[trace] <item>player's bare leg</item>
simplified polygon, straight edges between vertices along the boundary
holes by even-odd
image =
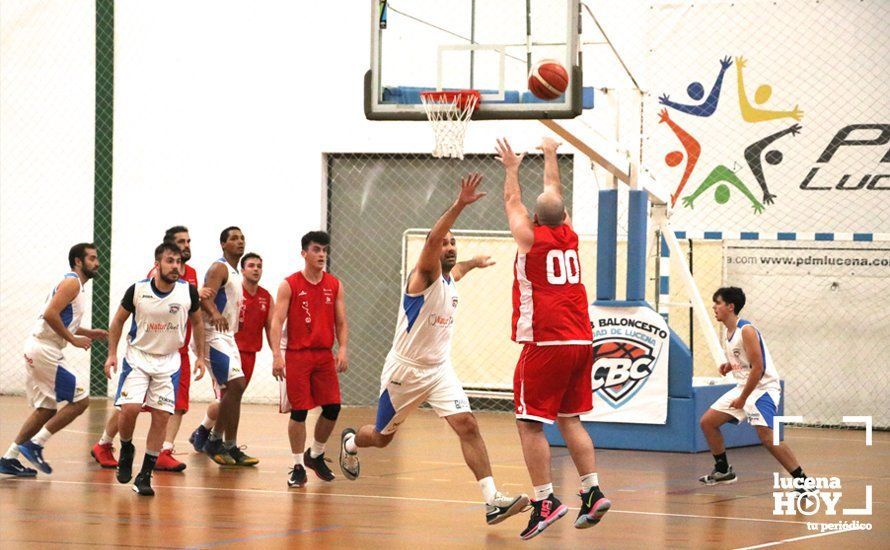
[[[554,495],[551,474],[551,457],[550,448],[543,431],[543,423],[535,421],[516,420],[524,459],[534,488],[535,496],[532,502],[533,507],[527,527],[519,534],[522,539],[526,540],[538,535],[549,525],[565,515],[568,511],[568,507],[560,502]]]
[[[611,507],[611,502],[603,494],[599,488],[596,469],[594,444],[577,415],[569,417],[558,417],[557,422],[560,431],[565,441],[580,478],[581,509],[575,523],[576,528],[587,528],[597,524]]]
[[[23,456],[47,474],[53,470],[43,457],[43,447],[50,436],[56,433],[68,425],[85,411],[89,404],[89,398],[85,398],[79,401],[67,404],[56,411],[28,440],[18,443],[18,447]],[[41,415],[36,417],[32,414],[31,418],[35,423],[39,421],[45,413],[41,413]],[[35,424],[28,426],[28,431],[32,430]]]
[[[789,473],[793,474],[800,468],[800,464],[788,445],[780,441],[778,445],[773,445],[773,430],[766,426],[755,426],[759,437],[763,445]]]
[[[461,448],[465,462],[473,473],[481,489],[486,506],[486,521],[490,524],[496,524],[524,510],[529,504],[528,496],[524,494],[512,497],[497,490],[492,472],[489,456],[476,419],[472,413],[459,413],[444,417],[446,421],[459,437]]]
[[[700,420],[700,425],[715,461],[715,467],[711,474],[700,477],[699,481],[709,485],[733,483],[738,479],[726,457],[724,439],[720,430],[720,426],[735,419],[732,415],[713,409],[708,409]]]
[[[29,440],[36,435],[57,412],[55,409],[38,408],[33,410],[31,414],[26,419],[21,427],[19,432],[14,441],[17,444],[21,444]]]

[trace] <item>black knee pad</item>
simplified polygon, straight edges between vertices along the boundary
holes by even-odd
[[[305,422],[308,414],[308,410],[292,410],[290,413],[290,419],[301,423]]]
[[[341,404],[329,404],[322,406],[322,411],[321,416],[327,419],[332,421],[336,421],[339,415],[341,408]]]

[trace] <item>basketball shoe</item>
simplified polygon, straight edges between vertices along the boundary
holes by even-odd
[[[10,475],[18,477],[35,477],[37,473],[34,469],[26,467],[17,459],[0,458],[0,474]]]
[[[716,468],[708,475],[700,477],[698,481],[710,486],[720,484],[729,484],[737,482],[737,477],[733,470],[731,464],[728,468],[727,472],[719,472]]]
[[[355,436],[355,430],[348,428],[343,430],[341,437],[341,444],[339,456],[339,463],[342,471],[347,479],[354,480],[358,478],[360,474],[360,464],[358,454],[349,452],[345,449],[345,443],[348,436]]]
[[[520,539],[527,540],[533,538],[542,532],[553,523],[558,520],[566,514],[568,510],[567,506],[563,504],[551,493],[547,498],[539,501],[531,501],[532,506],[532,510],[528,525],[520,534]]]
[[[37,444],[31,441],[27,441],[24,443],[18,445],[19,450],[22,455],[44,473],[48,474],[52,474],[52,468],[44,459],[42,454],[43,450],[43,446]]]
[[[111,442],[104,444],[96,443],[91,450],[91,456],[99,463],[102,468],[112,469],[118,467],[118,462],[113,455],[114,450]]]
[[[585,529],[593,526],[600,522],[605,513],[609,511],[611,503],[603,494],[598,487],[592,487],[589,491],[580,493],[582,504],[574,525],[577,529]]]
[[[204,448],[204,452],[216,463],[220,465],[235,465],[236,461],[224,447],[223,442],[220,438],[215,440],[208,440],[208,441]]]
[[[305,469],[302,465],[295,465],[291,471],[289,472],[290,476],[288,482],[288,486],[292,488],[300,488],[306,485],[307,481],[307,477]]]
[[[141,472],[136,476],[133,488],[134,491],[141,496],[154,496],[155,492],[151,486],[151,472]]]
[[[204,452],[205,447],[210,435],[210,430],[200,424],[189,437],[189,442],[194,447],[195,451],[199,453]]]
[[[530,502],[528,496],[524,494],[515,497],[511,497],[498,491],[495,495],[492,504],[486,504],[486,522],[490,525],[494,525],[503,521],[509,517],[522,511],[528,507]]]
[[[321,480],[329,482],[334,480],[335,476],[326,463],[325,455],[323,453],[317,457],[313,458],[309,449],[304,452],[304,461],[305,467],[314,471]]]
[[[159,453],[154,469],[156,471],[167,471],[180,472],[186,469],[186,464],[179,461],[174,458],[172,449],[164,449]]]

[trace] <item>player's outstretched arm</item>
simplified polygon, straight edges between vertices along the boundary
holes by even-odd
[[[477,173],[471,173],[461,179],[459,194],[455,201],[439,218],[428,235],[414,270],[409,277],[408,286],[408,292],[413,294],[421,292],[430,286],[435,279],[441,275],[440,254],[443,240],[464,208],[485,196],[486,192],[477,192],[478,187],[482,180],[482,176]]]
[[[526,153],[515,154],[505,138],[497,141],[496,149],[498,154],[497,160],[501,161],[505,169],[504,192],[505,209],[511,233],[516,241],[519,248],[520,253],[526,253],[532,246],[534,239],[534,227],[526,209],[522,202],[521,191],[519,183],[519,166]]]
[[[80,285],[77,279],[72,277],[67,277],[59,283],[56,291],[47,305],[43,314],[44,319],[53,331],[57,333],[60,337],[77,347],[83,349],[89,349],[91,345],[91,339],[86,335],[76,335],[70,332],[61,319],[61,313],[70,303],[76,299],[80,290]]]
[[[338,352],[335,358],[335,367],[338,373],[345,373],[348,369],[348,342],[349,330],[346,313],[344,286],[341,281],[335,304],[335,331],[338,344]]]
[[[106,377],[110,379],[117,368],[117,364],[118,346],[124,325],[131,312],[126,309],[121,305],[116,312],[109,326],[108,337],[107,356],[104,367]],[[132,301],[132,295],[128,289],[127,295],[130,295],[130,301]]]
[[[287,317],[292,293],[289,283],[285,280],[279,285],[270,332],[270,345],[273,356],[273,376],[277,379],[283,379],[285,374],[285,362],[282,350],[280,345],[282,334],[283,325]]]
[[[562,143],[548,137],[544,137],[541,144],[536,148],[544,152],[544,161],[545,165],[544,172],[544,192],[553,194],[563,199],[563,191],[559,171],[557,152],[558,148]],[[565,223],[571,227],[572,223],[567,209],[565,212]]]
[[[217,309],[214,300],[216,295],[222,286],[227,282],[228,276],[228,272],[225,265],[219,262],[214,262],[208,270],[205,280],[204,286],[201,293],[201,307],[209,322],[216,330],[223,332],[228,330],[228,322]]]
[[[496,261],[491,259],[491,257],[486,255],[478,255],[469,260],[458,262],[451,271],[451,277],[456,282],[460,281],[471,270],[478,268],[486,268],[490,266],[495,265]]]

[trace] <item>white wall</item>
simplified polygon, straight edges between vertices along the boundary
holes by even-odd
[[[69,269],[67,262],[68,249],[75,243],[92,240],[93,215],[94,69],[95,2],[57,0],[48,2],[3,2],[0,8],[0,192],[0,387],[0,393],[22,392],[24,388],[23,344],[43,306],[47,294]],[[65,353],[72,367],[81,377],[88,374],[88,354],[69,346]],[[82,322],[89,327],[90,318],[88,314]]]

